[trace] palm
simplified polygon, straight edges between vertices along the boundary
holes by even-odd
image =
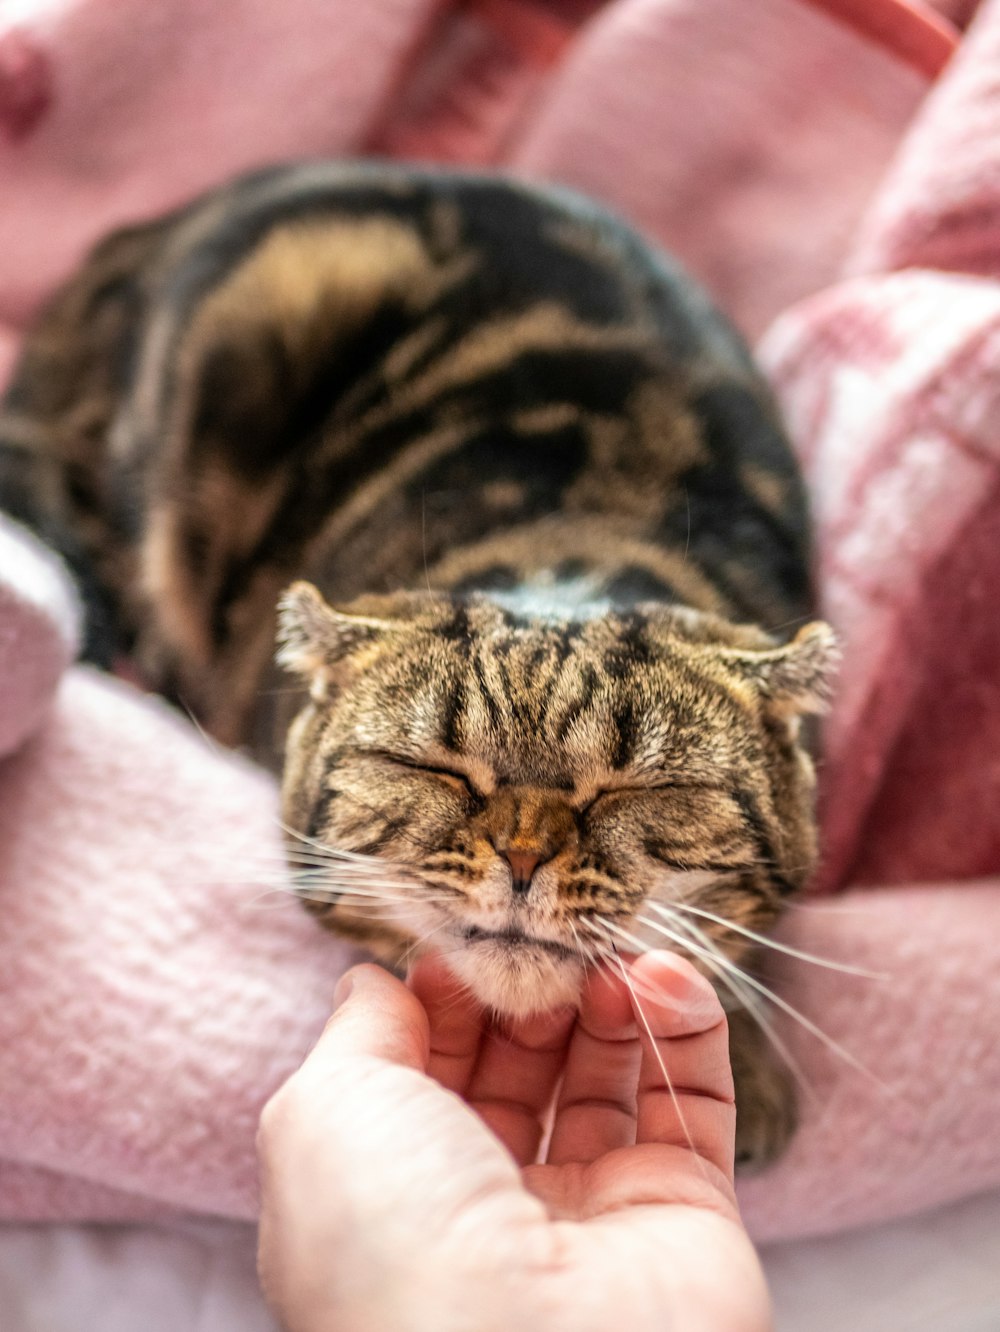
[[[734,1114],[725,1022],[715,994],[687,963],[666,953],[622,961],[622,976],[596,974],[577,1012],[551,1013],[498,1032],[437,959],[422,960],[407,987],[374,965],[354,969],[352,988],[305,1063],[266,1107],[261,1124],[262,1195],[261,1274],[270,1299],[289,1327],[305,1332],[337,1326],[367,1329],[535,1328],[549,1332],[602,1332],[621,1325],[631,1332],[760,1332],[769,1325],[767,1291],[751,1245],[738,1220],[732,1185]],[[630,990],[653,995],[637,1027]]]
[[[732,1183],[735,1113],[725,1020],[714,996],[705,990],[690,1003],[692,972],[649,958],[644,994],[662,992],[663,1002],[643,1000],[642,1008],[655,1039],[635,1019],[629,994],[614,976],[595,977],[578,1013],[545,1014],[496,1032],[457,993],[440,963],[421,964],[411,983],[428,1012],[431,1048],[427,1072],[460,1096],[521,1166],[521,1179],[535,1203],[530,1213],[512,1171],[506,1178],[512,1225],[525,1228],[525,1217],[548,1229],[547,1242],[565,1276],[564,1304],[569,1325],[583,1329],[583,1310],[594,1327],[614,1326],[620,1306],[622,1270],[640,1286],[628,1308],[647,1308],[649,1328],[663,1326],[663,1310],[671,1309],[680,1327],[724,1328],[729,1332],[766,1326],[766,1300],[755,1255],[739,1222]],[[690,1002],[679,1008],[675,1000],[685,988]],[[631,1332],[648,1324],[631,1317]]]

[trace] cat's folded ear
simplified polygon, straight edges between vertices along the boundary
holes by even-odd
[[[278,664],[309,682],[314,697],[320,698],[326,695],[340,665],[352,654],[396,627],[392,622],[337,611],[328,604],[313,584],[299,580],[288,588],[278,602]]]
[[[723,655],[729,665],[736,668],[741,675],[755,685],[774,713],[787,716],[824,711],[829,702],[834,678],[841,654],[834,632],[825,622],[816,621],[802,627],[792,641],[780,647],[760,650],[725,649]]]

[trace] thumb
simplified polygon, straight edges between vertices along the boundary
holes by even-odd
[[[376,965],[364,964],[344,974],[335,992],[336,1009],[306,1060],[273,1095],[263,1109],[257,1143],[265,1185],[275,1160],[300,1159],[304,1178],[320,1160],[346,1177],[365,1160],[365,1142],[378,1139],[378,1146],[368,1152],[369,1159],[381,1157],[385,1147],[382,1138],[398,1135],[397,1112],[414,1093],[414,1083],[422,1084],[428,1056],[428,1022],[422,1006],[405,985]]]
[[[335,991],[335,1009],[316,1045],[305,1061],[304,1070],[344,1059],[369,1057],[425,1072],[429,1057],[429,1025],[425,1009],[405,984],[377,965],[365,964],[354,967],[343,975]]]

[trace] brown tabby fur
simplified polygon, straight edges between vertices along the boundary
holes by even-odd
[[[821,699],[833,649],[825,626],[808,626],[787,646],[773,636],[808,617],[807,533],[802,487],[766,389],[738,340],[690,281],[615,220],[578,198],[493,180],[377,166],[304,165],[258,174],[102,244],[44,312],[26,346],[0,415],[0,503],[59,549],[78,577],[90,612],[87,655],[104,664],[131,652],[155,687],[186,705],[215,735],[279,765],[285,730],[284,818],[321,862],[321,892],[305,894],[324,923],[398,963],[415,944],[438,946],[481,999],[511,1014],[574,998],[605,922],[658,941],[635,917],[649,901],[689,902],[756,931],[772,923],[815,860],[811,765],[798,739],[798,717]],[[794,1121],[789,1091],[742,1011],[731,1022],[742,1156],[760,1162],[780,1148]],[[699,922],[728,958],[748,962],[747,939],[703,918]],[[280,690],[272,665],[276,605],[281,595],[282,659],[304,690]],[[382,866],[383,902],[351,886],[372,857]]]

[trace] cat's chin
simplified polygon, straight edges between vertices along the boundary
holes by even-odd
[[[449,967],[483,1005],[504,1016],[520,1018],[578,1003],[585,972],[584,963],[569,955],[562,955],[528,944],[510,944],[488,940],[471,944],[445,955]]]

